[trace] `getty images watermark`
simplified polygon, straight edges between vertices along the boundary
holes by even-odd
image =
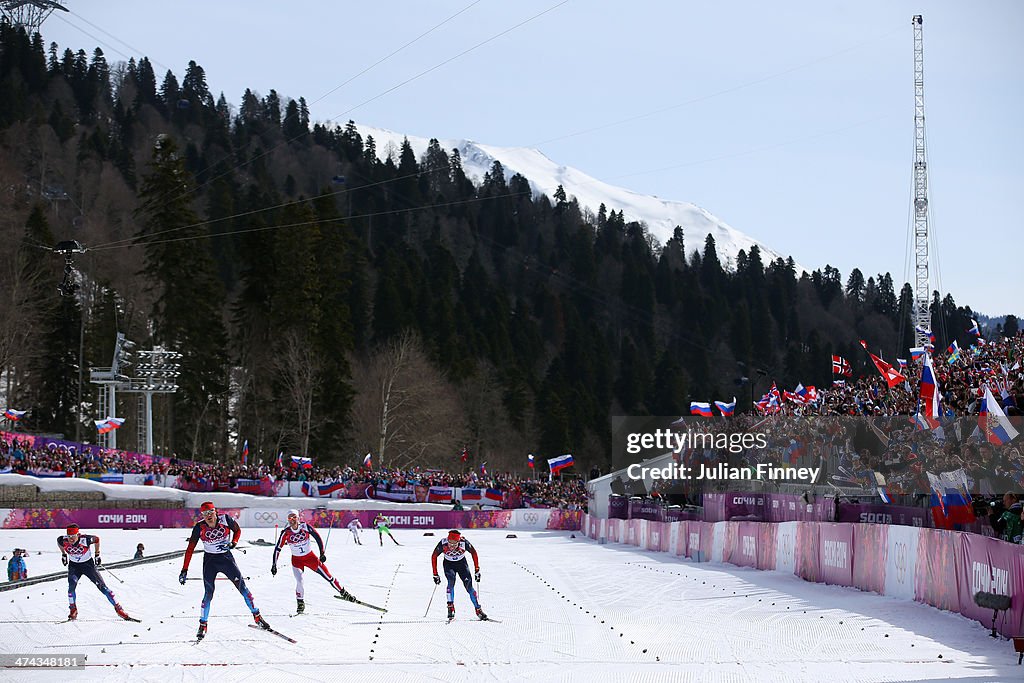
[[[729,431],[717,431],[706,423],[697,423],[698,429],[676,422],[670,427],[662,427],[649,423],[627,421],[616,425],[615,434],[617,444],[629,462],[625,467],[627,478],[636,481],[704,481],[711,482],[734,481],[767,481],[779,483],[812,484],[817,481],[822,468],[779,464],[766,434],[761,432]]]

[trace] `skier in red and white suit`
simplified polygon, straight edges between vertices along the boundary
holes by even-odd
[[[354,600],[353,596],[344,589],[337,579],[333,577],[325,564],[326,556],[322,539],[314,527],[300,520],[299,510],[291,509],[287,515],[288,523],[281,533],[275,547],[271,571],[272,575],[276,575],[278,557],[285,544],[290,545],[292,556],[291,562],[296,582],[297,614],[304,613],[304,587],[303,582],[304,568],[310,568],[330,583],[343,599]],[[315,540],[319,548],[319,556],[311,550],[311,540]]]

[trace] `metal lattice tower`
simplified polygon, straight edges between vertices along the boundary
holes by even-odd
[[[929,273],[929,221],[927,164],[925,136],[923,53],[923,20],[921,15],[915,15],[912,20],[914,39],[915,136],[913,173],[914,197],[914,223],[913,227],[915,260],[914,312],[913,318],[916,329],[915,336],[917,346],[923,346],[931,342],[923,330],[931,330],[931,317],[929,307],[931,291]]]
[[[68,9],[56,2],[49,0],[0,0],[0,13],[10,21],[14,27],[23,27],[29,36],[37,32],[42,24],[54,10],[69,11]]]

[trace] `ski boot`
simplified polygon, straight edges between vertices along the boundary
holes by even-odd
[[[478,607],[477,607],[475,611],[478,618],[485,621],[488,620],[488,616],[483,612],[482,608]]]
[[[302,599],[297,599],[297,614],[301,614],[304,613],[305,605],[304,600]]]
[[[202,640],[206,636],[207,632],[207,622],[200,620],[198,629],[196,637],[197,642]]]
[[[253,613],[254,623],[260,628],[266,630],[270,629],[269,623],[265,620],[263,618],[258,611]]]
[[[72,604],[69,609],[68,621],[72,621],[77,620],[78,612],[76,605]]]
[[[354,602],[356,601],[356,598],[346,590],[347,589],[342,588],[339,593],[339,597],[347,601]]]
[[[115,604],[114,607],[116,614],[120,617],[125,620],[133,620],[124,610],[120,604]]]
[[[447,605],[447,617],[449,621],[453,620],[455,617],[455,608],[453,602],[449,602]]]

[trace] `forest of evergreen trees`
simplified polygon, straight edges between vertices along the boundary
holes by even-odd
[[[867,372],[861,337],[892,360],[912,345],[911,285],[897,286],[890,274],[841,273],[831,266],[799,274],[792,259],[764,262],[756,246],[724,267],[712,239],[685,245],[681,228],[663,245],[614,206],[585,212],[571,196],[533,197],[526,178],[507,175],[498,162],[477,186],[466,177],[457,151],[433,144],[419,159],[408,144],[382,162],[372,137],[362,137],[354,123],[339,127],[311,122],[305,100],[245,91],[237,108],[211,93],[203,67],[191,61],[181,79],[169,71],[159,78],[147,58],[109,65],[102,51],[63,51],[4,23],[0,27],[0,367],[9,406],[30,410],[25,428],[93,439],[95,388],[87,382],[89,367],[109,366],[116,331],[146,348],[161,345],[183,353],[179,392],[158,404],[156,439],[160,452],[207,459],[236,457],[241,438],[264,460],[282,451],[355,464],[370,450],[378,464],[456,465],[463,445],[492,471],[524,469],[526,452],[544,458],[571,451],[584,468],[608,462],[611,415],[681,415],[692,400],[739,399],[740,411],[776,381],[782,386],[830,384],[830,354],[840,354]],[[76,260],[80,289],[76,297],[57,296],[63,260],[47,250],[63,239],[77,239],[90,249]],[[933,327],[966,342],[971,310],[935,293]],[[118,444],[131,449],[136,405],[127,399],[118,411],[129,420]]]

